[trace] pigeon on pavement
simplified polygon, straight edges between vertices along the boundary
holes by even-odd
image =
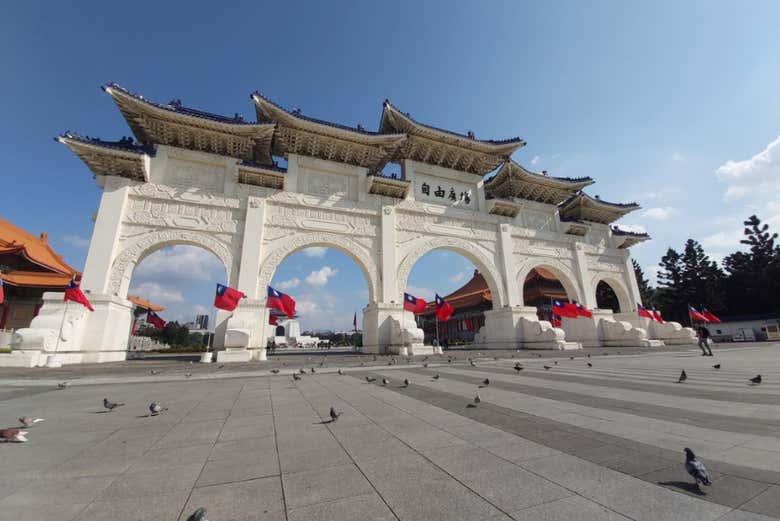
[[[30,427],[37,423],[45,421],[44,419],[40,418],[33,418],[25,416],[23,416],[19,418],[19,422],[25,427]]]
[[[423,366],[425,368],[427,368],[428,367],[428,363],[424,363]]]
[[[186,521],[208,521],[206,517],[206,511],[204,508],[200,507],[192,514],[188,517]]]
[[[104,408],[110,411],[118,407],[120,407],[124,405],[124,403],[119,403],[113,402],[107,398],[104,398],[103,403]]]
[[[480,394],[477,394],[474,399],[474,403],[477,404],[481,403],[481,399],[479,395]]]
[[[186,372],[184,376],[187,378],[191,377],[192,375],[192,373],[190,372]]]
[[[403,384],[404,382],[404,387],[408,387],[410,384],[410,383],[409,379],[404,379]]]
[[[70,384],[69,382],[65,381],[66,382],[62,382],[58,383],[58,388],[61,389],[66,389]]]
[[[8,429],[0,430],[0,439],[6,442],[13,442],[20,443],[28,441],[26,437],[27,431],[24,431],[18,428],[10,428]]]
[[[684,369],[682,371],[679,377],[678,382],[679,383],[685,382],[687,379],[687,375]]]
[[[332,422],[335,422],[341,414],[342,413],[337,412],[333,406],[331,406],[330,409],[329,414]]]
[[[339,368],[337,372],[339,375],[343,375],[344,374],[342,369]]]
[[[299,371],[300,374],[306,374],[306,372],[304,368],[300,368]]]
[[[719,363],[712,366],[714,367],[712,368],[716,369],[716,370],[721,368],[721,364]]]
[[[587,366],[589,367],[593,367],[593,364],[591,362],[587,362]]]
[[[434,380],[438,380],[440,377],[440,376],[438,373],[436,374],[432,377]]]
[[[158,403],[154,401],[150,403],[149,408],[150,414],[151,416],[155,416],[159,414],[163,411],[167,411],[168,409],[167,407],[163,407]]]
[[[301,380],[302,377],[297,373],[293,373],[293,379],[294,381],[298,381]]]
[[[761,383],[762,381],[762,376],[759,374],[753,378],[750,379],[750,381],[753,385],[757,385]]]
[[[153,369],[151,371],[150,369],[150,374],[153,375],[159,374],[157,373],[159,372]]]
[[[519,373],[521,371],[524,369],[522,365],[519,362],[514,365],[514,370]]]
[[[489,385],[490,384],[490,380],[487,378],[485,379],[484,379],[481,386],[479,387],[485,387]]]
[[[385,386],[389,384],[389,380],[387,378],[383,378],[381,382],[383,386],[384,384]]]
[[[366,375],[365,380],[370,383],[376,381],[376,379],[375,377],[367,376]]]
[[[551,366],[545,365],[543,366],[545,370],[547,370],[551,369]]]
[[[277,374],[281,371],[280,370],[275,368],[270,371],[274,374]]]
[[[469,362],[472,367],[476,367],[476,363],[472,360],[469,360]]]
[[[311,367],[311,373],[315,373],[316,372],[314,367]]]
[[[711,478],[705,466],[698,460],[693,452],[690,448],[685,448],[684,451],[686,455],[685,468],[688,473],[695,479],[697,487],[701,484],[707,486],[711,485]]]

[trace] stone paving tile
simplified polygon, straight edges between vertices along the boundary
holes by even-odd
[[[0,511],[3,506],[42,504],[86,504],[93,500],[105,489],[110,485],[114,478],[110,476],[67,478],[58,476],[56,477],[45,477],[29,483],[12,494],[0,501]]]
[[[158,449],[150,450],[137,459],[130,469],[130,472],[147,471],[154,471],[164,469],[168,469],[177,466],[185,466],[198,463],[202,465],[206,460],[213,445],[211,444],[202,444],[198,445],[190,445],[182,447],[169,447]]]
[[[580,496],[570,496],[565,498],[511,513],[512,518],[517,521],[630,521],[628,518]]]
[[[250,456],[258,452],[271,451],[276,451],[276,440],[272,435],[260,438],[247,438],[229,441],[215,443],[209,455],[207,454],[209,460],[234,459],[240,455]]]
[[[188,491],[192,489],[203,467],[201,463],[187,465],[168,468],[164,472],[152,471],[129,472],[118,477],[98,496],[97,501],[103,501],[119,499],[142,498],[156,494],[167,494],[182,491]]]
[[[188,490],[171,494],[150,494],[145,496],[141,502],[138,498],[123,499],[101,500],[89,504],[73,521],[151,521],[176,520],[190,493],[189,488]]]
[[[373,488],[356,466],[351,464],[317,470],[286,474],[282,476],[288,509],[293,509],[315,504],[349,497],[365,495],[373,492]]]
[[[198,508],[204,505],[207,509],[208,517],[213,520],[248,521],[280,521],[285,519],[281,484],[278,477],[269,477],[242,482],[195,488],[185,506],[179,521],[183,521]]]
[[[335,500],[304,507],[290,509],[288,513],[288,521],[364,521],[368,520],[375,521],[396,521],[397,519],[386,505],[376,493],[369,494]]]
[[[577,493],[582,493],[589,489],[600,488],[609,485],[619,485],[627,482],[629,477],[625,475],[598,465],[567,454],[558,454],[560,455],[539,458],[520,463],[523,468],[533,473],[544,477],[549,480]]]
[[[71,520],[88,505],[87,504],[71,503],[45,503],[39,502],[7,503],[4,501],[0,501],[0,521],[49,521],[63,519]]]
[[[750,512],[780,518],[780,486],[772,486],[746,503],[740,506],[740,509]]]
[[[207,461],[197,482],[196,486],[203,486],[248,480],[280,474],[277,454],[273,451],[258,451],[252,454],[242,455],[238,454],[232,458]]]

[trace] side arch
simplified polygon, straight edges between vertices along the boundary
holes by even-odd
[[[138,263],[151,254],[166,246],[181,245],[188,245],[200,247],[209,251],[219,258],[226,270],[227,282],[231,284],[233,274],[237,272],[235,264],[235,256],[229,247],[222,242],[207,234],[199,232],[182,230],[164,230],[150,233],[129,243],[122,249],[113,262],[108,284],[108,292],[126,299],[133,270]]]
[[[606,283],[613,291],[618,299],[618,303],[621,313],[626,313],[634,310],[634,306],[627,287],[623,281],[616,277],[602,274],[597,274],[592,278],[591,287],[594,297],[594,302],[597,291],[597,287],[600,282]]]
[[[379,278],[376,262],[367,249],[356,241],[338,234],[328,233],[301,233],[289,238],[278,239],[265,246],[268,252],[262,260],[258,280],[257,294],[265,296],[265,287],[269,285],[277,268],[286,257],[299,250],[310,247],[324,247],[336,249],[350,257],[357,265],[363,273],[368,287],[369,295],[369,303],[376,303]]]
[[[516,275],[517,284],[520,290],[519,301],[524,307],[524,287],[525,281],[533,268],[542,268],[554,274],[565,290],[569,299],[582,302],[582,292],[575,276],[571,268],[559,261],[554,259],[541,259],[537,261],[527,261],[518,271]]]
[[[507,302],[504,290],[505,286],[501,275],[496,268],[494,260],[482,249],[467,240],[449,237],[437,237],[432,239],[428,238],[418,239],[400,262],[397,272],[398,292],[395,296],[396,302],[402,302],[402,294],[407,285],[409,276],[413,266],[422,256],[431,251],[438,249],[445,249],[462,255],[472,262],[484,276],[493,297],[493,309],[499,309]],[[389,301],[389,295],[384,298]]]

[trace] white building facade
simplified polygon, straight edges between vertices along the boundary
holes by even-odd
[[[522,140],[488,141],[423,125],[385,101],[380,127],[376,132],[321,121],[284,109],[257,93],[252,95],[258,122],[250,123],[183,107],[177,100],[157,105],[114,84],[104,87],[126,119],[137,141],[127,138],[112,143],[68,133],[57,138],[85,162],[103,191],[81,283],[96,311],[70,305],[66,312],[61,293],[45,294],[44,306],[29,328],[18,331],[12,341],[18,366],[125,360],[133,307],[126,299],[133,269],[143,258],[165,246],[180,244],[199,246],[217,255],[227,272],[227,284],[247,294],[233,313],[217,312],[215,344],[220,361],[264,359],[270,332],[265,301],[266,289],[280,263],[292,253],[313,246],[335,248],[351,257],[364,274],[369,294],[363,313],[363,351],[371,353],[430,353],[433,348],[422,345],[422,332],[402,305],[409,275],[417,259],[435,249],[449,249],[469,259],[483,273],[493,297],[493,307],[476,339],[487,348],[520,347],[566,349],[589,345],[644,345],[693,341],[691,331],[676,324],[648,326],[635,314],[640,298],[628,248],[649,237],[617,230],[610,224],[639,205],[606,203],[581,191],[594,180],[557,178],[531,172],[511,160],[511,155],[525,144]],[[617,294],[621,313],[595,309],[593,319],[577,319],[558,328],[537,319],[535,308],[524,306],[522,287],[528,272],[539,266],[557,275],[570,298],[594,309],[597,283],[605,280]],[[389,162],[400,166],[400,174],[385,176],[380,173]],[[287,168],[277,167],[272,158],[284,157]],[[485,174],[498,170],[487,182]]]

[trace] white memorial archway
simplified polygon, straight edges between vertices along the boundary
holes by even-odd
[[[522,282],[529,269],[540,264],[559,275],[568,292],[589,307],[595,307],[595,280],[620,280],[621,307],[635,310],[639,295],[627,248],[649,237],[618,230],[609,224],[639,206],[609,203],[581,192],[593,179],[557,178],[530,172],[509,158],[524,142],[518,138],[501,141],[477,139],[472,133],[462,135],[421,124],[386,101],[378,131],[326,122],[283,109],[258,93],[252,95],[258,122],[222,116],[183,107],[179,100],[157,105],[112,83],[104,88],[123,113],[135,137],[109,142],[68,133],[57,138],[88,165],[103,191],[81,283],[97,310],[93,314],[73,307],[68,309],[69,339],[53,342],[62,313],[61,295],[48,294],[39,318],[15,336],[14,345],[35,361],[55,364],[124,359],[131,316],[126,294],[132,268],[147,254],[169,244],[191,244],[211,250],[225,265],[229,284],[248,295],[233,313],[220,316],[224,331],[217,330],[221,361],[264,359],[267,340],[265,290],[280,262],[294,251],[315,245],[335,248],[353,258],[365,276],[370,300],[363,314],[365,352],[426,352],[413,320],[403,315],[402,298],[410,270],[419,256],[441,247],[465,255],[484,274],[494,298],[494,308],[479,336],[486,348],[524,345],[557,348],[578,347],[577,340],[539,320],[522,302]],[[391,162],[401,171],[387,176],[380,173]],[[277,167],[273,157],[284,157],[287,168]]]

